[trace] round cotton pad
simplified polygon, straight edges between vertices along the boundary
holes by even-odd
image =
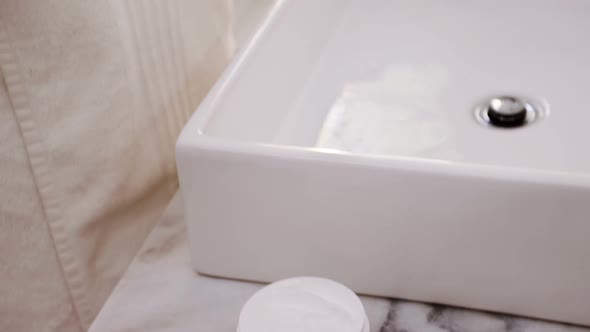
[[[237,332],[369,332],[369,323],[362,304],[357,296],[348,288],[336,282],[326,279],[311,277],[300,277],[277,282],[263,288],[250,298],[241,311]]]

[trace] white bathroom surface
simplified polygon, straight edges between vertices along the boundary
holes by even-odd
[[[590,141],[588,102],[588,88],[590,49],[588,41],[590,2],[583,0],[466,1],[398,0],[329,0],[302,4],[297,1],[283,1],[258,41],[252,45],[243,61],[238,64],[203,131],[204,135],[233,140],[331,149],[347,153],[419,158],[476,164],[586,173],[590,173],[590,154],[580,153],[580,142]],[[475,121],[474,108],[483,101],[497,95],[525,96],[543,108],[543,119],[525,127],[511,130],[486,128]],[[296,28],[301,16],[306,18],[305,26]]]
[[[177,194],[158,224],[145,242],[143,247],[104,306],[89,330],[93,332],[135,331],[150,332],[236,332],[240,312],[242,307],[251,296],[264,285],[260,284],[212,278],[197,275],[191,267],[181,197]],[[493,314],[442,306],[370,297],[360,297],[370,322],[372,332],[509,332],[590,332],[587,328],[510,316]],[[391,274],[392,281],[397,276]]]
[[[590,112],[586,111],[590,56],[590,0],[469,1],[465,0],[284,0],[279,1],[254,39],[233,62],[186,125],[176,145],[180,185],[185,199],[192,262],[195,270],[207,275],[254,281],[271,282],[295,275],[312,275],[340,281],[358,293],[459,306],[590,325],[590,268],[588,238],[590,231],[590,158],[586,146],[590,139]],[[476,108],[491,97],[508,95],[523,98],[537,109],[536,119],[519,128],[496,128],[477,121]]]

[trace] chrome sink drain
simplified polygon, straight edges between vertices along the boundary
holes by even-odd
[[[513,96],[505,95],[491,98],[481,103],[476,107],[475,112],[476,119],[483,125],[504,128],[515,128],[524,126],[537,120],[547,114],[547,107],[539,103],[535,103],[525,98]]]

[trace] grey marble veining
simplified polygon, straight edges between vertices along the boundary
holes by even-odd
[[[385,322],[381,326],[378,332],[504,332],[538,332],[589,332],[590,329],[576,326],[523,318],[507,315],[490,313],[437,305],[432,305],[392,300]]]

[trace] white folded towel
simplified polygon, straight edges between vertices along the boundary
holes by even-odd
[[[224,67],[232,51],[230,32],[230,0],[118,0],[106,1],[84,0],[1,0],[0,5],[0,172],[0,331],[79,331],[87,328],[177,188],[173,143],[182,126]]]

